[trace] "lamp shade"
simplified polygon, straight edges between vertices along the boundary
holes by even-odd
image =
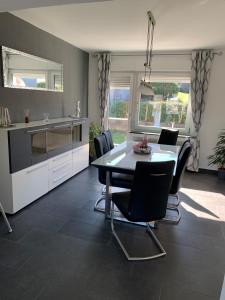
[[[151,82],[147,82],[143,80],[141,80],[139,88],[140,93],[148,96],[154,96],[154,92],[152,87],[150,83]]]

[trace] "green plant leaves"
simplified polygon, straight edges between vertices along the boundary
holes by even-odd
[[[219,168],[225,168],[225,129],[223,129],[218,136],[218,140],[216,144],[216,145],[213,150],[214,150],[214,154],[208,156],[209,164],[210,165],[218,165]]]

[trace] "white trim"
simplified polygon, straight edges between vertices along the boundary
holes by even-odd
[[[131,129],[132,108],[133,97],[134,87],[134,74],[130,72],[111,72],[110,85],[110,87],[117,88],[116,83],[115,85],[111,85],[111,80],[113,83],[113,80],[117,81],[117,80],[121,80],[121,86],[118,81],[118,88],[123,87],[129,87],[130,92],[129,96],[128,107],[128,131],[132,130]],[[113,118],[109,117],[109,103],[108,101],[107,110],[107,126],[108,124],[108,119],[122,119],[120,118]],[[130,78],[129,79],[129,80],[126,79]]]
[[[146,126],[138,124],[139,118],[139,101],[141,94],[138,88],[138,84],[141,80],[143,78],[144,74],[143,72],[140,72],[137,77],[136,88],[136,99],[133,100],[134,104],[133,105],[133,112],[132,119],[134,120],[134,124],[131,128],[132,131],[143,131],[155,133],[159,133],[163,127]],[[153,72],[151,78],[151,82],[158,82],[162,81],[169,82],[172,80],[174,81],[185,82],[190,82],[190,72],[181,72],[177,73],[173,72]],[[189,95],[189,99],[187,112],[187,116],[185,124],[185,128],[173,128],[175,129],[179,129],[180,134],[190,134],[191,130],[191,106],[190,93]],[[165,79],[164,75],[165,76],[167,77],[165,81]],[[171,127],[167,127],[165,128],[169,128]]]

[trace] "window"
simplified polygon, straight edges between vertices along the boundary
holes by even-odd
[[[178,78],[174,79],[170,78],[160,79],[156,79],[152,78],[151,82],[155,95],[154,97],[138,93],[137,95],[138,99],[138,110],[134,113],[136,120],[136,128],[139,129],[151,131],[157,131],[161,128],[174,128],[179,129],[180,132],[187,133],[189,130],[189,125],[190,117],[189,119],[190,103],[190,79]]]
[[[27,72],[21,73],[13,72],[13,86],[16,87],[38,88],[46,88],[46,75],[44,72],[43,74],[41,73],[36,74],[31,72]]]
[[[114,143],[119,144],[125,141],[127,137],[127,134],[129,130],[129,116],[131,93],[131,76],[120,76],[122,75],[116,76],[114,75],[111,80],[109,97],[108,116],[108,126],[112,133]]]
[[[142,94],[140,92],[138,88],[139,86],[140,80],[143,74],[139,73],[111,73],[111,79],[108,108],[108,127],[112,132],[114,144],[118,144],[121,143],[127,139],[127,133],[131,130],[154,132],[160,132],[161,128],[171,128],[178,129],[181,134],[189,134],[190,132],[191,109],[190,104],[190,78],[188,74],[186,75],[180,74],[175,76],[172,74],[168,74],[152,75],[151,83],[155,94],[154,97]]]

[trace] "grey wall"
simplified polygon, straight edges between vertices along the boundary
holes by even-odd
[[[88,86],[88,69],[89,57],[87,53],[59,39],[8,13],[0,13],[0,45],[7,46],[31,54],[61,63],[63,64],[64,72],[64,92],[60,93],[47,91],[26,90],[6,88],[0,87],[0,106],[8,106],[13,123],[14,122],[23,122],[24,118],[24,109],[30,108],[30,116],[31,120],[39,120],[43,118],[43,113],[46,112],[50,114],[50,118],[65,116],[73,113],[75,100],[81,100],[81,114],[83,117],[87,116]]]

